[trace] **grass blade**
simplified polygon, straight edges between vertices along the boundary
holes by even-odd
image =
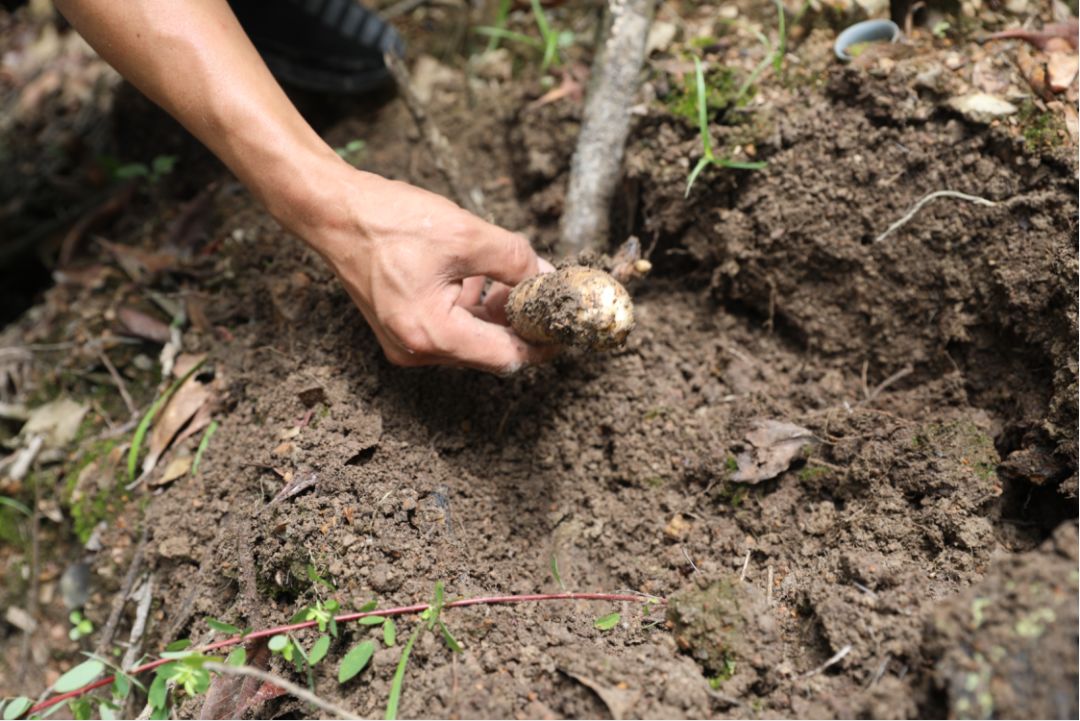
[[[728,159],[721,159],[716,161],[717,164],[726,168],[748,170],[760,170],[767,167],[767,163],[763,161],[735,161]]]
[[[209,444],[210,440],[219,427],[219,423],[215,419],[207,428],[202,437],[198,446],[192,463],[191,472],[192,476],[197,475],[202,458]]]
[[[512,4],[512,0],[499,0],[499,3],[495,19],[495,29],[501,30],[505,29]],[[494,35],[491,35],[486,50],[491,51],[497,49],[500,38]]]
[[[684,197],[688,197],[691,189],[697,177],[708,164],[709,166],[710,160],[708,157],[702,157],[692,171],[689,177]]]
[[[403,649],[393,678],[385,715],[386,721],[392,721],[397,718],[398,709],[402,690],[402,685],[410,653],[424,626],[420,625],[412,632]]]
[[[0,506],[7,506],[29,517],[32,516],[31,510],[25,505],[13,498],[6,496],[0,496]]]
[[[513,31],[511,31],[501,28],[486,26],[475,27],[473,32],[492,38],[511,40],[528,45],[538,50],[544,50],[544,43],[536,38]]]
[[[134,434],[128,457],[128,471],[129,481],[135,481],[138,460],[144,440],[156,415],[181,385],[197,372],[205,362],[205,358],[198,362],[180,378],[170,385],[166,391],[157,399],[153,403],[138,425]]]
[[[705,158],[711,160],[713,156],[712,151],[711,140],[709,136],[707,102],[707,98],[704,75],[700,60],[695,57],[695,73],[699,131],[701,138]]]

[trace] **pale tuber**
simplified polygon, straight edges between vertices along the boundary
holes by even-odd
[[[572,346],[590,350],[608,350],[621,346],[634,326],[632,301],[625,288],[609,274],[601,270],[582,266],[568,266],[551,273],[541,274],[517,285],[508,298],[506,309],[510,324],[518,335],[532,343]]]

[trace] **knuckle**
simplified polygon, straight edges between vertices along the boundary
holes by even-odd
[[[399,342],[409,352],[399,352],[401,356],[412,358],[413,354],[426,354],[437,350],[431,334],[419,320],[398,319],[388,324],[388,328]]]

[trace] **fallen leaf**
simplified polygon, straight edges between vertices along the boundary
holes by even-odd
[[[176,266],[178,257],[170,253],[153,253],[129,246],[113,243],[101,238],[97,238],[98,242],[110,253],[124,272],[136,283],[146,283],[159,274]]]
[[[122,333],[160,344],[169,342],[171,335],[169,326],[160,320],[143,312],[127,306],[121,306],[117,311],[117,319],[123,325]]]
[[[560,668],[560,672],[577,681],[594,692],[611,712],[612,718],[618,721],[627,717],[633,709],[641,695],[641,691],[608,686],[576,673]]]
[[[191,467],[192,461],[192,457],[186,455],[175,458],[167,465],[161,478],[151,483],[151,485],[158,486],[165,485],[179,479],[188,473]]]
[[[1052,52],[1047,62],[1047,78],[1050,89],[1056,93],[1065,92],[1073,82],[1080,68],[1080,58],[1074,52]]]
[[[22,430],[22,434],[26,439],[38,434],[43,437],[47,448],[57,448],[65,445],[75,438],[84,417],[88,410],[88,406],[80,404],[68,398],[60,398],[33,409]]]
[[[257,710],[263,703],[286,693],[279,688],[250,677],[222,674],[215,675],[207,693],[199,714],[199,719],[231,719],[242,718],[247,710]],[[267,638],[251,641],[246,645],[247,656],[246,665],[262,670],[267,670],[271,655],[267,645]],[[264,714],[254,713],[254,717],[264,717]]]
[[[735,482],[754,484],[776,477],[788,469],[793,462],[800,457],[804,447],[816,445],[817,439],[810,430],[797,425],[781,421],[766,420],[758,422],[752,430],[746,434],[745,439],[751,447],[736,458],[738,469],[731,480]]]
[[[155,466],[160,457],[182,429],[211,398],[211,392],[208,386],[199,381],[197,376],[193,375],[179,387],[170,399],[153,426],[150,437],[147,455],[143,463],[142,470],[144,474],[149,473]]]
[[[950,107],[959,112],[967,118],[977,122],[987,122],[995,118],[1007,116],[1018,112],[1018,108],[1004,99],[985,93],[977,92],[951,99],[949,103]]]
[[[316,485],[318,480],[317,474],[313,472],[297,473],[295,477],[288,481],[271,502],[271,504],[275,504],[283,500],[287,500]]]

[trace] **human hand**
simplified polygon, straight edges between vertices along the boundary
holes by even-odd
[[[319,187],[330,188],[322,199],[298,215],[294,208],[279,218],[327,260],[374,332],[388,359],[399,366],[458,365],[506,375],[550,357],[556,351],[527,344],[508,327],[504,307],[512,285],[553,267],[534,253],[527,239],[483,221],[444,198],[414,186],[358,171],[342,162]],[[486,279],[494,281],[484,294]]]

